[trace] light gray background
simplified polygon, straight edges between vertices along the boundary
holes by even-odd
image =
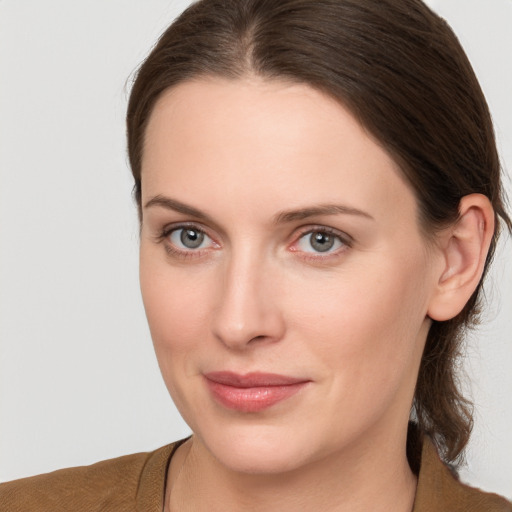
[[[86,2],[63,0],[0,0],[0,408],[0,480],[7,480],[134,452],[150,450],[189,433],[167,395],[156,364],[138,290],[136,213],[130,197],[131,182],[125,156],[124,117],[127,95],[125,83],[166,25],[184,8],[188,1],[150,0],[90,0]],[[462,478],[469,483],[512,497],[512,257],[510,239],[501,248],[487,289],[490,303],[486,324],[471,338],[467,365],[477,409],[476,426]],[[446,18],[459,36],[479,76],[495,120],[501,154],[506,169],[512,168],[512,0],[429,0],[429,4]],[[510,178],[506,186],[512,195]]]

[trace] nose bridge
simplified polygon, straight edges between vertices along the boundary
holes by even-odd
[[[226,259],[223,270],[219,296],[213,324],[214,335],[226,345],[234,349],[240,349],[257,340],[275,341],[281,337],[283,333],[282,315],[274,299],[271,295],[273,274],[271,261],[249,244],[245,244],[232,250],[230,256]]]

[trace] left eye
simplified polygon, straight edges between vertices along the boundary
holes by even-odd
[[[169,235],[170,242],[179,249],[186,250],[191,250],[204,248],[212,244],[211,238],[199,229],[191,227],[183,227],[185,228],[174,229]]]
[[[318,230],[307,233],[300,238],[296,246],[303,252],[310,252],[323,253],[332,252],[342,247],[345,245],[339,236],[329,232]]]

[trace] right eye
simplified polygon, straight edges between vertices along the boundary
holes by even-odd
[[[188,226],[184,227],[179,227],[168,232],[167,235],[168,239],[177,251],[193,251],[199,249],[204,249],[213,246],[214,244],[213,240],[203,231],[195,227]]]

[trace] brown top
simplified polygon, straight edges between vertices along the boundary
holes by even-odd
[[[162,512],[167,471],[172,455],[183,440],[152,452],[130,455],[101,462],[88,466],[60,470],[55,472],[0,484],[0,511],[5,512],[24,512],[28,511],[49,512],[115,512]],[[495,494],[489,494],[462,484],[456,480],[439,458],[433,444],[426,438],[423,445],[421,466],[419,474],[417,491],[413,512],[512,512],[512,504]]]

